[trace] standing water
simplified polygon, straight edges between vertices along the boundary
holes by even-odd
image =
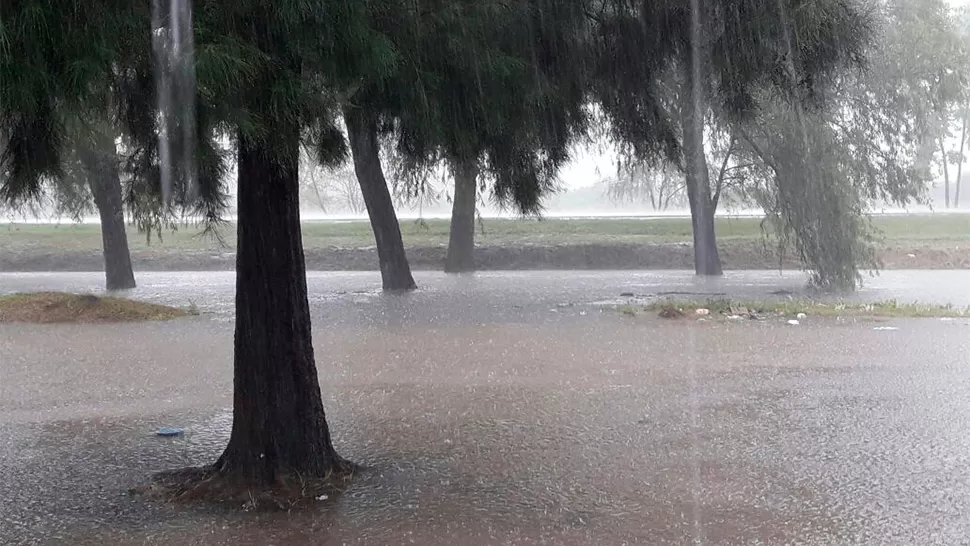
[[[195,143],[196,134],[195,111],[195,99],[196,85],[191,0],[152,0],[152,42],[155,59],[155,70],[159,148],[158,153],[162,195],[165,203],[170,204],[175,193],[179,192],[190,200],[194,198],[196,178]]]

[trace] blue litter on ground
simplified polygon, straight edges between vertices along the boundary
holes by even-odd
[[[181,436],[184,432],[183,428],[178,428],[162,427],[157,430],[156,434],[159,436],[168,436],[166,437],[175,436]]]

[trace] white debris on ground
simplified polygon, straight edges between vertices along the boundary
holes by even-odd
[[[787,321],[788,326],[789,325],[794,325],[792,326],[798,325],[800,324],[799,320],[793,319],[791,319]]]
[[[699,316],[706,316],[710,314],[710,313],[709,309],[703,308],[699,308],[695,310],[695,314]]]

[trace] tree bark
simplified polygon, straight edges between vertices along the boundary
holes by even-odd
[[[708,166],[704,148],[704,119],[707,107],[703,89],[700,79],[700,45],[692,39],[691,55],[682,64],[682,87],[680,108],[685,164],[685,176],[692,221],[695,270],[696,275],[721,276],[723,272],[716,240],[714,217],[715,208],[712,199]],[[699,14],[692,9],[692,25],[699,26]],[[693,32],[692,37],[701,36],[700,32]]]
[[[117,153],[112,135],[98,133],[93,135],[94,147],[79,146],[78,154],[87,176],[88,183],[100,218],[106,287],[109,291],[135,288],[136,284],[133,273],[124,215],[122,192]]]
[[[299,208],[298,153],[298,129],[294,126],[274,131],[274,138],[286,147],[285,157],[274,155],[264,146],[250,141],[240,133],[238,141],[238,201],[234,359],[233,425],[228,446],[214,467],[218,472],[255,486],[277,484],[289,477],[325,478],[347,467],[334,449],[325,416],[314,359]]]
[[[452,273],[475,271],[474,255],[475,210],[477,194],[477,178],[479,171],[477,163],[472,161],[453,160],[451,164],[455,185],[452,214],[450,224],[450,235],[445,264],[445,272]]]
[[[399,224],[381,164],[377,134],[377,120],[359,110],[346,110],[345,117],[353,157],[356,176],[358,180],[375,237],[382,277],[383,289],[388,290],[410,290],[416,288],[406,255]]]

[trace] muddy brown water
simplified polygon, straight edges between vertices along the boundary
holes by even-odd
[[[218,314],[159,324],[108,326],[0,326],[0,544],[241,544],[245,545],[450,544],[962,544],[970,534],[970,329],[968,321],[902,320],[875,323],[812,319],[795,328],[778,321],[734,323],[633,319],[591,308],[552,312],[550,302],[535,303],[548,313],[492,313],[489,320],[448,321],[404,312],[409,300],[393,300],[398,319],[354,324],[317,320],[315,346],[328,415],[340,453],[368,467],[344,495],[320,501],[319,508],[286,514],[262,514],[167,506],[124,494],[158,470],[213,461],[226,441],[231,419],[231,322]],[[151,434],[159,426],[185,426],[185,437],[165,440]],[[325,299],[314,304],[316,316],[328,316],[322,307],[338,304]]]

